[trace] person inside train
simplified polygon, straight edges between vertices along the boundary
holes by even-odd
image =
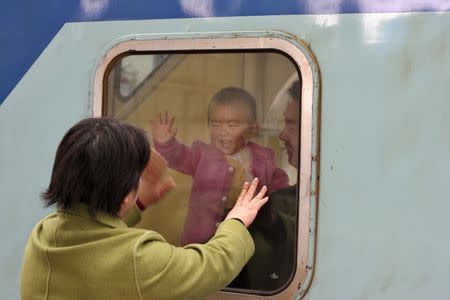
[[[278,290],[287,284],[295,269],[295,248],[297,203],[297,184],[274,192],[269,195],[269,201],[261,210],[249,230],[255,242],[255,253],[238,277],[228,287],[268,291]],[[299,165],[299,132],[302,82],[301,78],[292,83],[288,90],[290,100],[284,113],[284,126],[279,134],[279,138],[286,148],[289,164],[298,169]]]
[[[269,193],[275,190],[288,187],[288,177],[286,173],[275,165],[274,154],[272,150],[254,143],[249,139],[255,134],[257,127],[256,103],[252,95],[244,89],[235,87],[227,87],[216,93],[210,101],[208,109],[208,125],[210,137],[209,144],[197,140],[189,147],[177,141],[175,137],[177,131],[174,125],[174,117],[165,113],[160,113],[151,122],[151,126],[155,147],[169,163],[169,167],[193,177],[193,181],[185,224],[181,239],[181,244],[186,245],[192,243],[204,243],[214,234],[216,227],[232,207],[244,181],[251,181],[254,177],[259,177],[259,187],[266,185]]]
[[[257,178],[245,183],[235,205],[218,227],[214,236],[205,244],[196,244],[182,248],[169,245],[161,235],[153,231],[127,227],[137,223],[140,217],[140,211],[136,203],[143,209],[155,202],[173,185],[163,174],[168,164],[152,149],[144,131],[120,121],[108,118],[88,118],[77,123],[65,134],[57,149],[49,186],[42,196],[47,206],[56,205],[57,210],[40,221],[34,228],[26,245],[21,275],[21,299],[146,299],[199,299],[224,287],[236,276],[254,252],[254,243],[247,229],[254,219],[258,211],[267,201],[265,186],[254,196],[258,183]],[[148,192],[142,194],[142,187]]]

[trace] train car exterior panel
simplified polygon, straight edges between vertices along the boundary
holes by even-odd
[[[38,195],[48,185],[55,148],[63,133],[80,118],[92,115],[93,79],[102,55],[118,41],[133,36],[153,38],[174,35],[184,38],[238,34],[245,36],[252,32],[272,31],[292,34],[307,44],[316,58],[320,69],[321,93],[320,121],[315,125],[320,131],[320,187],[317,208],[317,228],[315,261],[312,280],[303,299],[422,299],[432,297],[443,299],[450,297],[447,280],[450,276],[450,240],[447,236],[450,187],[447,183],[450,169],[450,121],[447,117],[450,107],[450,18],[445,1],[436,1],[435,12],[370,12],[314,14],[291,10],[295,15],[219,17],[209,18],[184,18],[188,15],[170,15],[181,19],[140,20],[87,22],[70,22],[63,25],[29,69],[22,67],[23,77],[2,92],[5,100],[0,106],[0,189],[3,200],[0,205],[4,215],[0,224],[5,241],[0,251],[2,261],[0,298],[5,299],[19,299],[19,275],[24,246],[32,226],[49,211],[43,209]],[[8,73],[2,70],[1,77],[7,81]]]

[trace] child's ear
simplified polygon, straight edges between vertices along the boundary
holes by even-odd
[[[256,137],[258,135],[259,129],[260,128],[258,123],[257,122],[253,122],[250,127],[250,136],[252,137]]]

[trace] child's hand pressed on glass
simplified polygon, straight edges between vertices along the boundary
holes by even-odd
[[[167,111],[163,113],[159,113],[155,116],[154,120],[150,120],[150,125],[152,133],[153,139],[159,144],[163,144],[167,143],[174,138],[177,132],[177,128],[173,127],[175,118],[172,114],[171,116]]]

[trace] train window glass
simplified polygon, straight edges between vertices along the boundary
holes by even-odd
[[[151,144],[169,161],[170,171],[178,186],[159,202],[144,212],[142,220],[138,226],[159,232],[172,244],[181,246],[191,243],[204,243],[213,235],[217,226],[233,206],[244,181],[259,177],[261,185],[268,185],[270,198],[249,229],[256,246],[255,254],[239,275],[224,291],[238,292],[243,298],[246,294],[281,295],[288,290],[291,295],[297,289],[299,281],[306,277],[298,267],[304,267],[304,261],[298,263],[298,258],[307,255],[310,241],[308,224],[299,222],[302,215],[299,190],[300,135],[303,91],[301,84],[303,80],[297,61],[282,51],[272,49],[219,50],[206,47],[202,51],[165,49],[133,45],[132,51],[120,48],[111,54],[106,65],[96,72],[102,75],[102,81],[96,81],[94,89],[94,116],[101,108],[101,114],[120,119],[151,132],[152,137]],[[173,120],[173,131],[166,128],[167,121]],[[180,152],[182,148],[190,151]]]
[[[164,65],[167,55],[162,54],[160,55],[136,55],[123,57],[115,68],[114,77],[113,79],[117,94],[116,95],[117,99],[123,102],[128,101],[140,87],[144,85],[146,79],[150,77],[153,73],[157,71],[160,66]]]

